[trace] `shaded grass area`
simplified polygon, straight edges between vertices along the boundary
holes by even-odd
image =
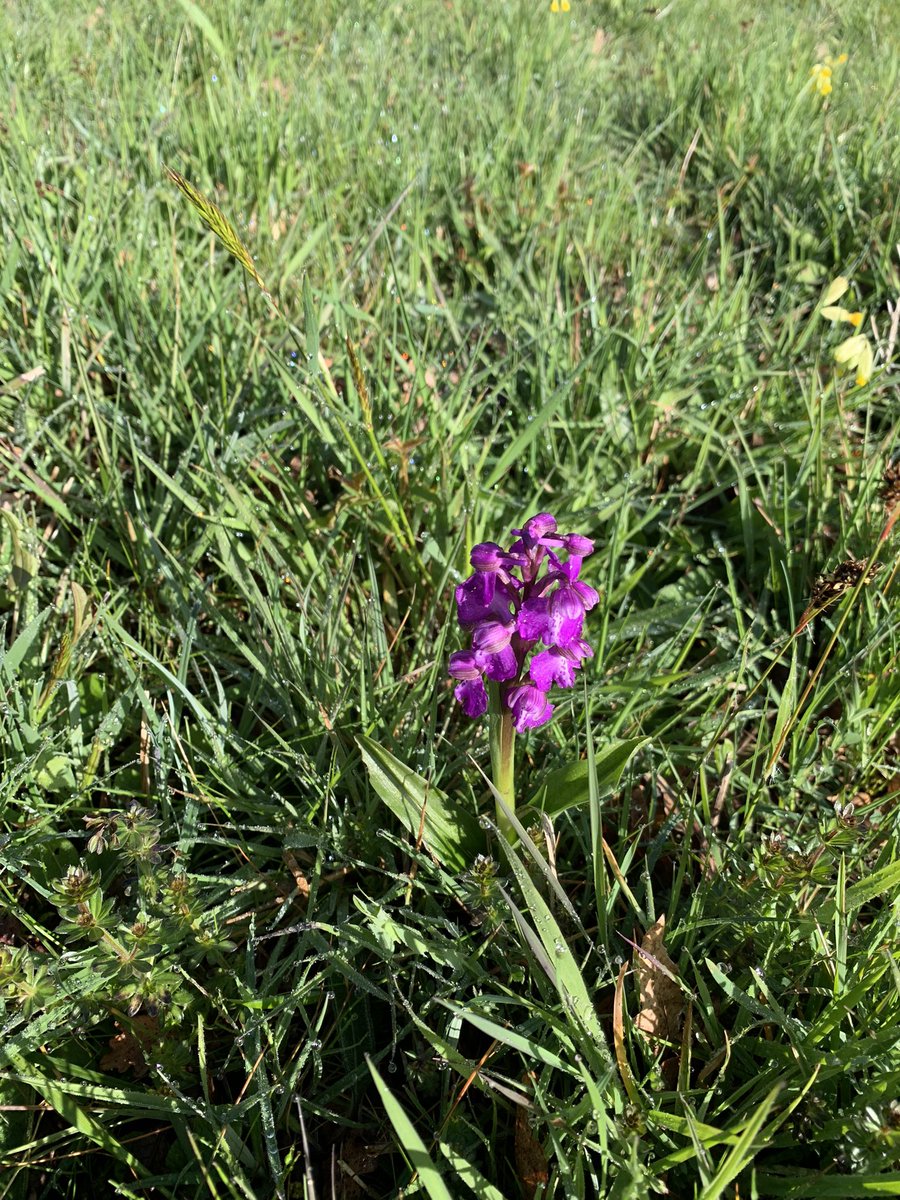
[[[883,541],[882,474],[897,450],[890,308],[900,294],[896,39],[887,2],[849,21],[837,7],[699,4],[638,12],[575,0],[567,17],[525,4],[319,5],[301,16],[280,4],[199,8],[184,1],[164,12],[119,2],[59,13],[35,2],[4,14],[0,290],[0,684],[0,888],[2,1196],[238,1196],[360,1195],[607,1196],[848,1196],[899,1192],[898,1053],[895,548]],[[444,663],[458,643],[451,602],[471,547],[546,509],[598,540],[586,574],[602,596],[588,627],[597,653],[586,683],[522,749],[523,798],[556,770],[635,738],[627,771],[505,856],[489,839],[464,871],[433,860],[386,807],[359,753],[363,734],[474,819],[486,807],[487,740],[453,705]],[[667,1041],[638,1032],[640,939],[662,916],[684,998]],[[867,387],[834,371],[838,332],[817,311],[823,286],[843,273],[881,358]],[[166,162],[219,204],[250,248],[277,312],[214,241],[161,170]],[[883,569],[792,640],[819,574],[877,553]],[[827,103],[808,88],[812,63],[846,51]],[[366,396],[354,378],[346,337],[364,366]]]

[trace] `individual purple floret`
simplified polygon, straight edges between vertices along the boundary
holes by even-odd
[[[578,578],[583,559],[593,552],[593,541],[579,534],[558,534],[556,518],[543,512],[529,519],[521,529],[512,530],[516,539],[506,552],[496,543],[477,544],[470,553],[474,573],[455,589],[459,623],[471,633],[472,649],[451,653],[448,673],[459,682],[454,692],[469,718],[484,715],[489,702],[484,678],[498,683],[501,704],[511,711],[517,732],[548,722],[554,709],[546,697],[552,686],[571,687],[575,682],[575,671],[593,652],[581,635],[585,613],[599,601],[596,591]]]

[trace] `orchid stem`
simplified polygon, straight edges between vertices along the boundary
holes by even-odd
[[[491,688],[490,717],[490,742],[493,784],[495,791],[510,811],[515,812],[515,734],[512,711],[501,702],[498,685],[493,684]],[[496,823],[501,835],[512,843],[515,835],[498,799],[496,805]]]

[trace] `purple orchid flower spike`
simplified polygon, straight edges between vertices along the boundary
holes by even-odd
[[[515,539],[507,551],[495,543],[476,544],[469,557],[475,572],[455,589],[459,624],[471,634],[471,649],[451,654],[448,674],[458,682],[454,694],[468,717],[477,718],[490,711],[492,726],[491,741],[495,788],[509,808],[515,807],[512,788],[514,733],[541,726],[551,719],[554,707],[547,698],[552,687],[573,687],[577,669],[594,653],[582,636],[585,614],[598,603],[598,592],[579,578],[583,560],[594,551],[592,540],[578,533],[559,534],[555,517],[548,513],[538,513],[512,532]],[[509,836],[509,824],[498,805],[498,822]]]
[[[545,699],[552,686],[571,687],[575,682],[575,671],[593,652],[582,636],[585,613],[598,603],[597,591],[578,578],[583,559],[593,552],[593,542],[582,534],[558,534],[556,518],[545,512],[528,519],[522,528],[511,531],[516,539],[507,552],[494,542],[475,545],[470,558],[475,573],[455,590],[459,623],[471,633],[472,650],[451,654],[449,674],[459,682],[455,693],[467,715],[478,718],[488,709],[484,678],[503,684],[500,690],[501,703],[513,714],[516,731],[537,727],[551,718],[553,707]],[[548,647],[530,657],[539,646]]]

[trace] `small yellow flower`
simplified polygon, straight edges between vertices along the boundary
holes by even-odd
[[[835,350],[834,355],[835,361],[840,365],[855,367],[867,343],[866,335],[854,335],[844,340]]]
[[[839,306],[826,306],[822,311],[822,315],[827,319],[834,321],[839,321],[849,323],[855,328],[859,328],[864,318],[864,313],[857,311],[851,312],[844,308]]]
[[[848,59],[848,54],[841,54],[835,59],[830,55],[826,55],[823,60],[814,64],[810,71],[811,81],[811,86],[820,96],[827,97],[833,90],[832,76],[834,67],[843,65]]]
[[[832,89],[832,85],[831,81],[832,71],[830,67],[822,63],[815,63],[810,72],[813,89],[821,95],[828,95]]]
[[[821,301],[822,305],[832,305],[846,293],[849,287],[849,280],[843,276],[838,276],[827,286],[822,296]]]
[[[856,371],[856,385],[861,387],[868,383],[873,369],[874,355],[871,344],[865,335],[857,334],[846,339],[835,349],[834,354],[835,361],[840,365]]]
[[[874,361],[874,355],[871,344],[866,338],[866,343],[860,356],[857,366],[856,383],[858,387],[862,387],[866,385],[871,377]]]
[[[838,365],[856,371],[856,384],[860,387],[865,386],[871,377],[874,361],[874,351],[866,333],[857,333],[847,338],[835,348],[834,357]],[[821,299],[821,315],[830,321],[849,324],[858,331],[864,322],[864,313],[860,311],[852,311],[833,303],[846,293],[849,287],[849,282],[844,276],[839,276],[826,287]]]
[[[566,13],[570,11],[570,5],[569,0],[552,0],[550,8],[550,11],[554,13]]]

